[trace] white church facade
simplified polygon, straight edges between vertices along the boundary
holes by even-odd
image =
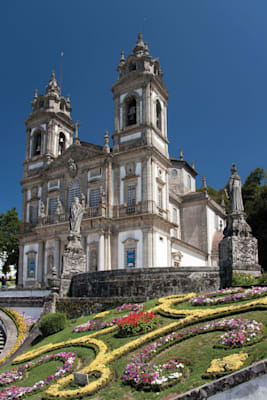
[[[114,131],[111,139],[106,131],[103,145],[92,144],[81,140],[78,136],[78,125],[72,122],[70,99],[62,97],[53,72],[44,95],[35,93],[32,105],[32,111],[26,122],[27,139],[24,166],[24,175],[22,180],[23,206],[18,283],[19,287],[48,287],[47,278],[51,272],[51,268],[56,267],[57,277],[61,276],[64,251],[68,241],[70,208],[76,196],[85,209],[81,225],[82,246],[86,256],[86,272],[118,269],[162,267],[207,266],[218,265],[218,242],[223,237],[222,232],[225,222],[225,210],[209,197],[206,190],[196,192],[196,170],[183,159],[182,151],[177,159],[169,156],[167,130],[167,107],[168,93],[163,80],[159,60],[151,57],[140,33],[132,54],[125,59],[123,52],[118,67],[119,78],[112,88],[114,100]]]

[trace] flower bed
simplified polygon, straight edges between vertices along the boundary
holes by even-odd
[[[248,357],[248,355],[249,354],[240,352],[240,353],[233,354],[225,357],[221,359],[216,359],[212,360],[210,368],[208,368],[206,373],[201,375],[204,378],[218,378],[223,376],[234,371],[235,371],[243,366],[244,362]]]
[[[111,311],[104,311],[102,312],[101,312],[97,314],[96,314],[94,318],[102,318],[111,313],[109,312]]]
[[[143,304],[139,304],[127,303],[129,304],[124,304],[120,306],[116,307],[116,312],[126,311],[141,312],[143,309]]]
[[[21,345],[22,345],[26,338],[34,320],[32,318],[28,317],[25,318],[25,315],[22,315],[15,311],[9,308],[4,308],[0,307],[1,310],[5,313],[12,319],[16,326],[17,330],[17,338],[16,342],[14,346],[8,353],[7,355],[0,360],[0,364],[7,360]]]
[[[267,294],[267,287],[255,287],[244,291],[240,288],[232,288],[227,290],[230,295],[222,297],[218,297],[218,291],[210,293],[195,297],[189,300],[189,301],[193,306],[214,305],[239,301],[243,300],[247,300],[263,296]]]
[[[93,320],[89,320],[89,321],[83,324],[74,327],[71,329],[75,332],[83,332],[93,330],[98,330],[113,326],[114,325],[116,324],[119,319],[120,318],[114,318],[112,321],[102,322],[97,321]]]
[[[183,318],[175,321],[129,341],[121,346],[111,350],[108,349],[103,340],[94,339],[98,336],[102,335],[102,331],[97,331],[85,336],[59,343],[45,345],[22,355],[16,358],[15,363],[21,363],[46,353],[46,352],[69,346],[83,346],[96,349],[96,358],[79,372],[89,374],[99,371],[100,377],[96,380],[91,382],[87,385],[73,390],[67,390],[65,387],[73,382],[73,375],[71,374],[58,380],[47,389],[44,395],[45,398],[53,400],[58,399],[73,399],[82,398],[93,394],[104,388],[111,380],[114,372],[109,364],[130,352],[163,335],[167,335],[162,339],[163,344],[158,351],[185,339],[191,335],[195,335],[214,330],[227,329],[228,324],[222,322],[228,320],[209,322],[202,326],[186,328],[178,333],[168,334],[170,332],[201,321],[225,316],[244,311],[250,311],[267,308],[267,296],[252,301],[245,304],[231,305],[226,307],[203,309],[198,309],[194,308],[181,310],[172,309],[172,305],[187,301],[191,298],[196,296],[195,292],[185,295],[174,295],[159,299],[160,304],[150,309],[156,312],[175,318],[179,317]],[[117,327],[115,325],[104,330],[105,333],[117,331]],[[217,326],[225,324],[227,325],[225,328]]]
[[[153,390],[157,391],[165,389],[165,388],[174,384],[183,376],[185,365],[179,361],[175,360],[171,360],[161,364],[146,365],[146,363],[140,362],[137,369],[134,363],[128,365],[125,371],[122,379],[124,383],[129,383],[137,389],[146,390]]]
[[[9,371],[5,372],[0,375],[0,385],[2,386],[15,381],[22,380],[25,376],[26,372],[30,370],[38,365],[48,362],[52,360],[59,360],[64,362],[64,365],[61,367],[57,367],[57,371],[55,374],[48,376],[45,380],[41,380],[37,382],[32,386],[20,387],[13,385],[6,388],[0,391],[0,399],[10,400],[15,399],[22,397],[27,394],[37,390],[41,389],[45,386],[48,386],[52,381],[57,379],[72,371],[76,362],[76,354],[69,352],[59,352],[61,353],[53,354],[42,357],[35,362],[30,362],[17,368],[15,368]]]
[[[132,385],[139,389],[147,389],[153,390],[153,387],[159,390],[161,385],[169,382],[172,378],[167,378],[167,380],[159,381],[158,380],[157,370],[155,366],[151,366],[149,361],[159,352],[172,345],[190,337],[203,333],[216,330],[225,330],[230,329],[239,332],[240,341],[234,341],[227,340],[227,346],[236,347],[247,344],[250,340],[254,340],[259,337],[263,329],[263,325],[254,321],[235,319],[222,319],[224,320],[210,322],[203,325],[190,327],[179,332],[178,333],[174,332],[164,337],[159,338],[156,342],[151,343],[133,356],[131,362],[127,366],[123,374],[122,379],[124,383]],[[220,340],[222,343],[226,342],[222,335]],[[245,330],[245,338],[243,338],[243,333]],[[178,380],[182,375],[177,375]],[[175,379],[172,383],[176,383]]]
[[[152,310],[151,312],[132,312],[128,315],[119,319],[116,323],[119,329],[118,336],[122,337],[134,335],[143,333],[148,332],[156,327],[158,320],[157,315],[156,317]]]
[[[226,348],[231,347],[238,347],[243,346],[249,344],[253,344],[257,341],[261,339],[262,335],[263,328],[263,324],[256,321],[237,319],[239,320],[232,320],[231,326],[231,330],[227,332],[221,336],[219,342],[219,346],[215,347],[222,347]]]

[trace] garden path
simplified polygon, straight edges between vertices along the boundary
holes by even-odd
[[[231,389],[217,394],[213,396],[209,397],[209,400],[267,400],[267,376],[266,374],[261,377],[258,377],[249,381],[239,385]]]
[[[15,345],[17,337],[17,329],[15,324],[13,321],[7,314],[0,310],[0,320],[2,320],[6,331],[6,342],[2,352],[1,351],[0,359],[4,358],[10,351]]]

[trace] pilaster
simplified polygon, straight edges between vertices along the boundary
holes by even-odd
[[[23,280],[23,271],[24,267],[23,262],[24,250],[24,246],[20,245],[19,248],[19,257],[18,272],[18,287],[21,288],[22,288],[24,283]],[[25,267],[26,269],[26,266]]]

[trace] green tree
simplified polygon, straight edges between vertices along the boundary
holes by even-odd
[[[226,212],[229,212],[230,208],[230,204],[229,201],[226,196],[225,192],[223,188],[218,190],[217,190],[213,187],[209,185],[207,185],[207,192],[210,197],[220,205],[221,205],[223,199],[225,204]],[[202,187],[198,189],[196,190],[198,191],[204,191],[204,188]]]
[[[3,273],[7,273],[10,265],[14,265],[17,269],[18,265],[19,247],[18,237],[19,231],[20,222],[18,216],[18,214],[15,207],[12,208],[5,213],[0,214],[0,257],[3,263]]]
[[[267,182],[266,180],[267,176],[265,170],[258,168],[250,173],[242,187],[242,193],[245,211],[248,216],[247,221],[250,226],[251,226],[253,234],[258,240],[259,256],[259,262],[262,267],[267,271]]]

